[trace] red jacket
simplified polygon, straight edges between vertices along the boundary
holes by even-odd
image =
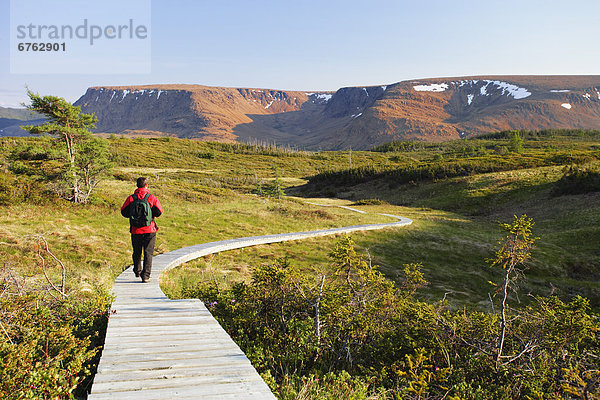
[[[151,194],[147,200],[151,207],[153,219],[160,216],[163,211],[161,204],[157,197]],[[133,234],[141,234],[157,232],[158,229],[155,222],[153,220],[150,226],[142,227],[138,227],[130,226],[130,232]],[[121,208],[121,213],[124,217],[129,218],[130,216],[130,205],[133,201],[132,195],[129,195]],[[149,191],[146,187],[136,189],[134,193],[139,199],[143,199]]]

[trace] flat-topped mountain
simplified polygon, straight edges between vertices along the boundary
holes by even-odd
[[[206,140],[233,141],[245,135],[234,132],[241,126],[252,123],[257,115],[275,115],[315,108],[320,110],[334,93],[323,92],[313,93],[264,89],[250,89],[215,87],[196,85],[149,85],[147,86],[107,87],[92,87],[74,104],[82,107],[83,112],[94,113],[98,117],[97,132],[110,133],[168,135]],[[264,139],[261,135],[250,135],[255,138]]]
[[[76,103],[85,113],[95,113],[99,120],[96,132],[139,135],[161,135],[222,141],[244,141],[253,139],[314,149],[364,149],[393,140],[410,139],[437,141],[466,137],[492,131],[511,129],[572,128],[600,129],[600,76],[486,76],[480,77],[440,78],[404,81],[388,85],[342,88],[335,92],[309,92],[263,89],[212,87],[197,85],[160,85],[105,87],[91,87]]]

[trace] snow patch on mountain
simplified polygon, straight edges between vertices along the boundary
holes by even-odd
[[[569,111],[572,107],[572,105],[568,103],[562,103],[561,106],[566,109],[569,109]]]
[[[531,96],[531,92],[524,88],[506,82],[495,80],[494,81],[488,80],[483,80],[486,84],[485,87],[489,87],[491,85],[495,86],[500,89],[502,89],[502,95],[508,94],[509,95],[516,99],[522,99]]]
[[[460,80],[462,81],[458,82],[458,85],[461,87],[468,84],[476,84],[480,81],[478,80]],[[451,82],[455,84],[457,83],[453,82]]]
[[[316,100],[323,100],[324,102],[328,102],[332,97],[333,95],[331,94],[319,93],[310,92],[306,92],[305,94],[310,97],[315,95],[315,99],[313,99],[313,103]]]
[[[472,86],[476,86],[483,82],[483,86],[479,87],[479,94],[487,97],[494,88],[502,91],[501,95],[506,95],[511,96],[515,99],[522,99],[531,96],[531,92],[526,89],[507,82],[496,80],[462,80],[457,82],[452,81],[448,83],[414,85],[413,87],[415,91],[443,92],[449,88],[449,85],[457,86],[461,88],[467,85]]]
[[[122,96],[120,97],[119,104],[121,102],[130,94],[135,96],[135,100],[138,100],[142,96],[146,95],[149,96],[153,96],[156,92],[156,99],[158,100],[162,94],[167,92],[163,90],[156,90],[154,89],[150,90],[146,89],[134,90],[133,91],[126,89],[122,90],[111,90],[111,96],[109,100],[109,104],[118,94]],[[98,101],[98,98],[95,99]],[[100,90],[101,92],[104,90]]]
[[[447,87],[449,87],[447,83],[443,83],[439,84],[421,85],[416,85],[412,88],[416,91],[422,91],[439,92],[443,92],[449,88]]]

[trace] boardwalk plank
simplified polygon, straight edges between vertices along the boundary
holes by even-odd
[[[196,367],[210,366],[213,362],[226,363],[230,363],[234,369],[236,364],[249,364],[248,359],[242,354],[227,355],[210,357],[195,356],[197,358],[191,358],[168,360],[150,360],[136,361],[117,363],[100,363],[98,367],[98,373],[118,373],[122,371],[130,371],[139,370],[141,375],[144,371],[163,370],[171,368]]]
[[[139,399],[152,400],[161,400],[175,398],[203,399],[204,398],[213,399],[234,398],[227,395],[233,395],[238,399],[254,399],[258,400],[265,399],[273,400],[275,398],[265,383],[261,381],[259,382],[245,382],[203,385],[189,385],[173,388],[165,388],[134,390],[111,392],[105,392],[92,395],[88,397],[91,400],[117,399],[122,400],[135,400]]]
[[[170,388],[190,386],[223,384],[236,383],[259,383],[263,380],[249,368],[245,375],[231,369],[227,370],[221,370],[218,374],[214,374],[214,369],[212,375],[204,374],[196,374],[192,376],[170,376],[166,375],[159,379],[152,378],[146,379],[140,379],[138,376],[135,380],[128,381],[97,383],[95,389],[97,393],[141,390],[144,389]]]
[[[166,369],[144,371],[143,376],[145,380],[152,379],[158,379],[158,380],[182,377],[199,376],[203,376],[207,375],[218,376],[222,374],[230,374],[233,369],[237,375],[238,374],[246,376],[251,375],[257,377],[254,369],[249,365],[240,367],[237,364],[234,370],[231,364],[226,362],[219,364],[217,359],[210,366],[194,367],[188,367],[180,368],[174,367]],[[96,377],[93,384],[109,382],[118,382],[140,380],[141,376],[139,371],[124,371],[118,374],[101,374]],[[96,386],[94,386],[95,391]]]

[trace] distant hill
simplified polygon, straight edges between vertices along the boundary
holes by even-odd
[[[10,108],[0,107],[0,137],[5,136],[25,136],[29,134],[21,129],[20,126],[26,123],[31,124],[41,123],[43,121],[43,117],[39,114],[23,108]]]
[[[509,129],[571,128],[600,129],[600,76],[482,76],[478,77],[441,78],[404,81],[389,85],[341,88],[335,92],[308,92],[262,89],[211,87],[198,85],[161,85],[102,87],[91,87],[76,103],[84,112],[96,114],[99,119],[97,132],[131,135],[162,135],[232,142],[252,139],[313,149],[364,149],[393,140],[412,139],[439,141]]]
[[[41,118],[40,114],[31,111],[24,108],[8,108],[0,106],[0,119],[11,119],[20,120],[24,121],[37,119]]]

